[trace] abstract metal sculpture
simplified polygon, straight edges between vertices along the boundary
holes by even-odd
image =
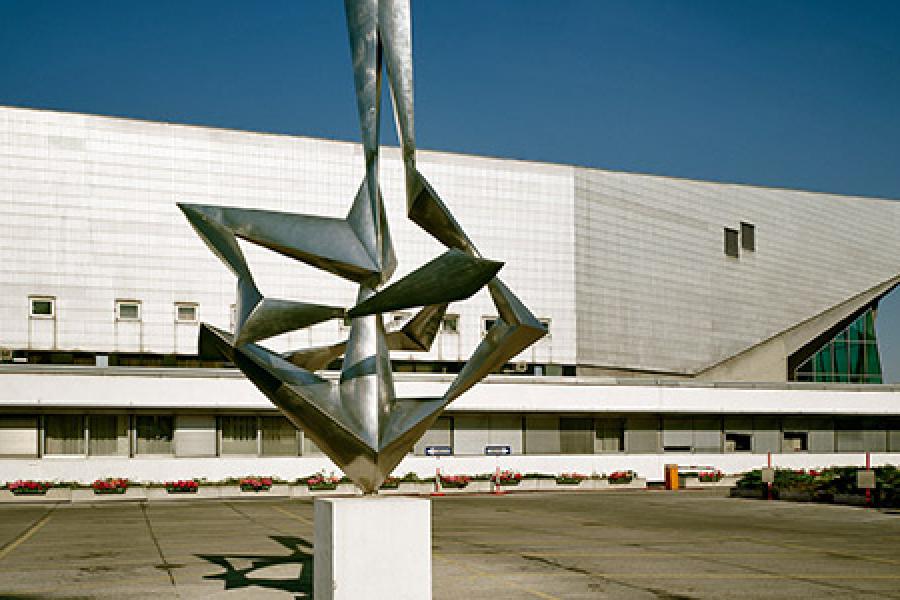
[[[374,492],[450,402],[544,335],[547,330],[496,276],[503,263],[484,259],[433,189],[417,169],[414,135],[410,0],[346,0],[345,4],[365,162],[365,176],[345,219],[206,205],[178,204],[196,232],[237,277],[236,327],[232,334],[203,323],[199,342],[201,355],[222,355],[236,365],[273,403],[367,493]],[[434,398],[397,398],[394,391],[389,350],[429,351],[449,302],[468,298],[487,284],[499,317],[443,396]],[[385,288],[396,266],[379,184],[379,133],[382,61],[386,67],[405,169],[408,217],[449,248],[447,252]],[[237,241],[238,237],[359,284],[357,303],[352,309],[265,298],[258,289]],[[334,345],[278,354],[255,343],[266,338],[344,316],[352,318],[349,339]],[[380,313],[409,307],[423,307],[400,331],[387,333]],[[328,381],[314,373],[344,355],[339,382]]]

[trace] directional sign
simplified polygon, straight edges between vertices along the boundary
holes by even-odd
[[[511,447],[507,445],[486,445],[484,451],[485,455],[492,456],[506,456],[511,455]]]
[[[425,451],[426,456],[450,456],[453,454],[452,447],[448,446],[426,446]]]

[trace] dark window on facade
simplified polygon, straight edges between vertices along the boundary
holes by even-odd
[[[482,335],[486,335],[494,325],[497,321],[497,317],[482,317]]]
[[[785,431],[783,435],[783,442],[782,451],[786,453],[795,452],[806,452],[808,449],[808,432],[789,432]]]
[[[737,230],[729,228],[724,228],[724,251],[727,256],[731,257],[738,258],[739,254],[739,242],[738,237],[739,235]]]
[[[732,433],[726,433],[725,450],[727,452],[752,452],[752,434]]]
[[[30,316],[33,318],[54,318],[55,314],[55,299],[48,297],[30,297]]]
[[[459,315],[452,314],[448,314],[443,317],[441,325],[441,329],[444,333],[453,334],[459,333]]]
[[[194,303],[175,303],[176,313],[176,322],[183,323],[193,323],[197,322],[198,318],[197,312],[199,307]]]
[[[741,249],[752,252],[755,251],[755,227],[753,224],[742,222],[740,231],[741,243]]]
[[[560,451],[563,454],[592,454],[594,451],[594,426],[593,419],[589,418],[583,418],[561,417],[559,421]]]
[[[156,416],[144,415],[135,416],[135,422],[136,454],[174,454],[173,444],[174,417],[167,415]]]

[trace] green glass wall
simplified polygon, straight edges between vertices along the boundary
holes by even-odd
[[[799,381],[859,383],[869,383],[878,384],[882,383],[882,373],[875,332],[875,310],[869,309],[797,368],[794,373],[794,380]]]

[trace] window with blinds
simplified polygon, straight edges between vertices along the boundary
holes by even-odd
[[[594,449],[594,427],[592,418],[561,417],[559,420],[560,452],[563,454],[592,454]]]
[[[90,415],[88,420],[89,426],[89,454],[93,456],[128,456],[129,452],[128,433],[128,415]]]
[[[620,418],[599,418],[595,420],[595,432],[594,451],[597,453],[616,453],[624,451],[624,420]]]
[[[174,454],[173,438],[174,424],[174,418],[170,415],[137,415],[135,419],[135,454]]]
[[[85,455],[85,440],[84,417],[80,415],[46,415],[44,422],[45,429],[44,440],[44,453],[48,455]]]
[[[257,416],[222,416],[220,420],[221,444],[220,448],[223,455],[254,455],[258,454],[257,441]]]
[[[299,453],[297,429],[285,418],[280,416],[260,417],[260,427],[262,436],[261,445],[262,454],[266,456],[297,456]]]

